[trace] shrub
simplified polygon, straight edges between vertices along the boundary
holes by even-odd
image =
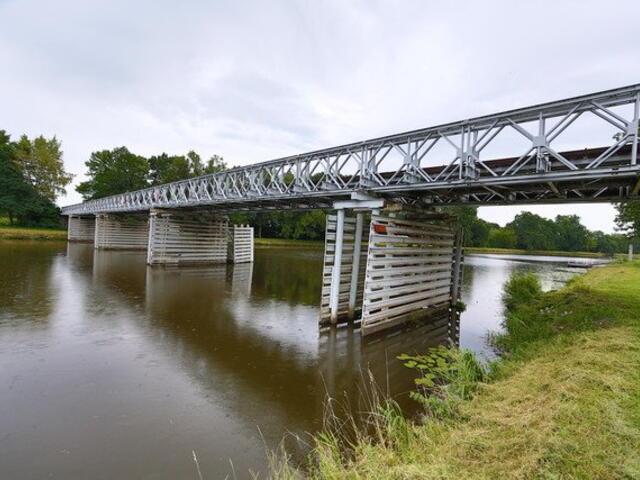
[[[513,310],[519,305],[531,302],[541,297],[542,291],[538,276],[532,273],[514,273],[506,283],[503,288],[503,301],[507,310]]]
[[[426,355],[401,355],[397,358],[403,361],[406,367],[417,370],[420,376],[414,380],[418,390],[410,393],[411,398],[422,404],[429,415],[439,420],[446,420],[456,415],[459,402],[470,399],[477,389],[479,383],[487,379],[488,373],[472,352],[441,346],[429,350]]]

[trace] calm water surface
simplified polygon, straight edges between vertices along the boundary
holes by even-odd
[[[193,456],[195,451],[204,478],[249,478],[249,470],[265,471],[265,448],[274,448],[286,434],[300,435],[319,429],[326,392],[356,403],[362,368],[366,367],[408,409],[413,408],[405,393],[412,387],[411,374],[394,359],[400,353],[420,352],[447,339],[446,320],[365,343],[353,328],[319,334],[317,326],[322,252],[314,249],[257,249],[255,264],[201,268],[146,268],[144,253],[95,251],[90,244],[0,243],[0,478],[15,479],[135,478],[156,479],[198,478]],[[462,299],[469,305],[461,320],[460,344],[489,359],[495,355],[487,344],[487,332],[501,329],[501,287],[513,270],[530,270],[540,274],[545,288],[556,288],[580,270],[565,268],[566,260],[521,257],[477,256],[467,258]]]

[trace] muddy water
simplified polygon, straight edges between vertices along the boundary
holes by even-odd
[[[204,479],[249,478],[249,470],[264,471],[266,448],[274,448],[283,437],[295,438],[320,427],[326,393],[357,405],[363,368],[371,368],[378,382],[408,409],[413,408],[406,394],[411,387],[411,374],[394,359],[402,352],[420,352],[447,339],[446,318],[415,330],[364,342],[354,328],[319,334],[317,327],[322,255],[318,249],[257,249],[255,264],[198,268],[146,268],[144,253],[95,251],[90,244],[0,243],[0,478],[140,478],[157,479],[198,478],[194,452]],[[493,257],[468,257],[462,294],[468,307],[461,320],[461,344],[489,359],[493,354],[486,341],[487,331],[501,328],[500,287],[513,270],[535,270],[549,288],[559,285],[576,272],[560,263]]]

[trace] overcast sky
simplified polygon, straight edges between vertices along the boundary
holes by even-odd
[[[339,144],[640,82],[640,1],[614,2],[565,1],[399,2],[365,1],[182,1],[0,0],[0,127],[13,135],[55,135],[62,141],[67,169],[76,175],[74,185],[83,179],[84,164],[92,151],[124,145],[143,156],[163,152],[182,154],[193,148],[204,157],[219,153],[232,165],[242,165]],[[608,205],[531,206],[526,208],[551,218],[560,213],[577,213],[589,228],[613,231],[613,208]],[[503,225],[522,209],[515,207],[481,208],[480,216]],[[81,200],[71,186],[61,205]]]

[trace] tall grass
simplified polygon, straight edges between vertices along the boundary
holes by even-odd
[[[371,372],[363,373],[359,405],[355,406],[337,399],[328,397],[325,402],[322,430],[311,436],[311,448],[304,472],[292,466],[290,458],[282,445],[274,452],[269,452],[270,478],[284,480],[303,478],[317,479],[340,478],[368,451],[384,451],[391,455],[412,451],[419,442],[415,426],[424,422],[447,422],[459,417],[458,407],[463,401],[471,399],[479,384],[487,378],[488,373],[471,352],[442,346],[431,350],[424,355],[416,356],[402,355],[399,359],[418,373],[415,390],[410,396],[424,406],[424,415],[415,421],[407,418],[396,401],[376,383]]]
[[[540,298],[542,291],[539,279],[535,274],[529,272],[527,273],[517,273],[513,274],[503,287],[503,302],[507,310],[512,310],[521,305],[529,303]]]
[[[309,457],[309,467],[303,472],[292,467],[285,456],[278,454],[271,478],[351,479],[466,478],[640,478],[640,261],[594,269],[559,291],[540,293],[537,282],[520,276],[509,281],[504,294],[513,304],[506,314],[506,334],[499,339],[507,357],[493,364],[490,374],[478,364],[472,354],[459,350],[427,352],[424,356],[402,356],[403,361],[418,372],[415,395],[425,407],[425,414],[419,423],[410,422],[380,389],[368,397],[374,401],[364,414],[365,423],[341,414],[335,401],[328,406],[324,432],[313,437],[313,449]]]

